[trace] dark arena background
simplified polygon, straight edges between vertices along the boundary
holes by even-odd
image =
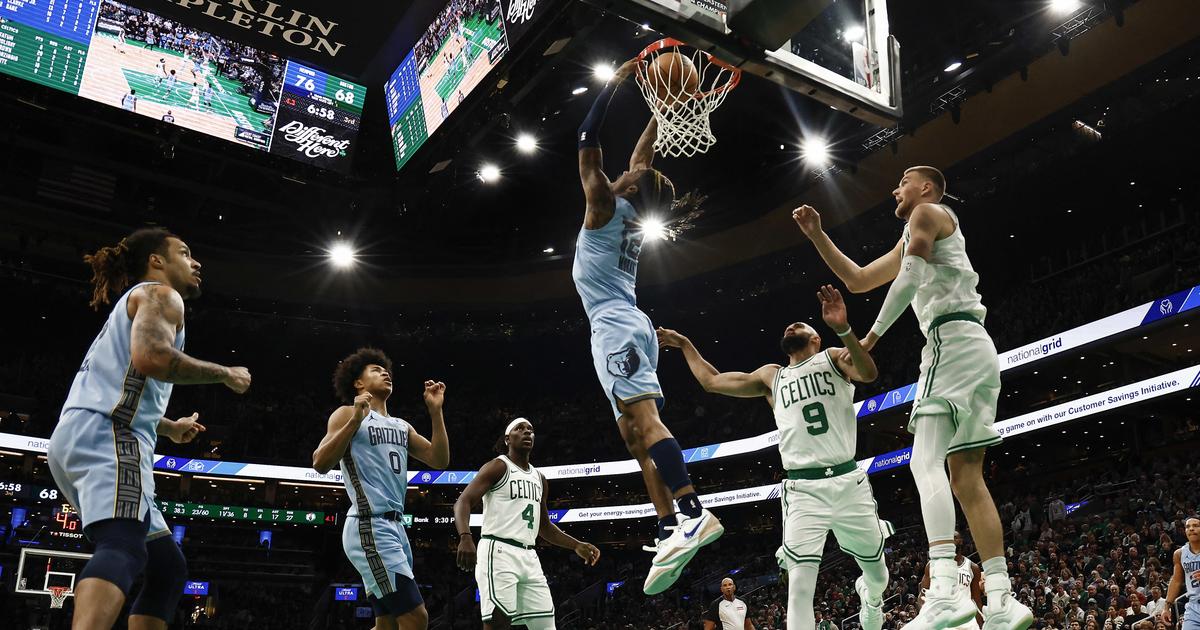
[[[94,545],[49,470],[47,449],[71,383],[109,309],[89,309],[91,270],[82,257],[144,226],[164,226],[184,239],[203,268],[203,295],[186,305],[187,354],[251,371],[253,383],[243,396],[219,385],[177,385],[165,414],[174,420],[196,412],[207,430],[188,444],[161,438],[153,451],[155,498],[187,563],[187,584],[168,627],[226,629],[371,628],[375,623],[367,588],[341,546],[350,506],[339,469],[318,474],[312,456],[339,401],[330,383],[339,360],[363,346],[382,348],[394,362],[390,413],[430,436],[422,382],[443,380],[450,461],[442,471],[410,458],[403,520],[429,628],[480,628],[480,594],[473,574],[459,570],[453,505],[513,418],[529,418],[537,429],[532,461],[549,481],[548,512],[564,531],[601,549],[595,567],[544,541],[537,547],[560,629],[731,628],[705,618],[729,576],[755,629],[787,628],[788,586],[774,556],[783,538],[778,427],[767,404],[704,392],[675,348],[661,354],[662,420],[679,442],[701,499],[726,528],[661,595],[643,595],[656,516],[593,368],[588,320],[571,283],[571,267],[583,214],[576,132],[613,70],[657,40],[672,36],[739,69],[741,81],[709,116],[716,143],[701,155],[655,159],[678,190],[704,199],[684,221],[645,216],[638,305],[655,324],[686,334],[718,369],[747,371],[786,360],[779,337],[791,322],[808,322],[828,344],[841,345],[814,296],[825,283],[842,290],[853,329],[865,336],[889,289],[851,293],[792,220],[792,209],[811,204],[837,246],[862,265],[895,247],[902,229],[892,192],[906,167],[925,163],[943,169],[976,272],[1002,379],[995,425],[1005,440],[988,450],[984,474],[999,512],[1014,596],[1032,610],[1038,630],[1162,630],[1178,627],[1187,598],[1165,601],[1188,518],[1200,511],[1200,117],[1200,4],[1192,0],[707,0],[432,0],[362,3],[303,0],[6,0],[0,11],[0,628],[69,628],[77,601],[51,608],[50,587],[72,588]],[[880,376],[855,388],[858,467],[869,475],[880,516],[896,526],[883,551],[891,578],[884,597],[884,629],[902,629],[918,611],[928,550],[907,430],[925,337],[906,313],[872,351]],[[830,537],[821,560],[814,604],[820,630],[859,628],[858,564]],[[619,175],[653,111],[630,79],[614,95],[600,136],[608,176]],[[963,555],[980,560],[962,511]]]

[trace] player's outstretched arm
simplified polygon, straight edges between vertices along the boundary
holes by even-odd
[[[327,432],[313,453],[313,469],[322,474],[327,473],[344,455],[354,435],[369,412],[372,396],[368,391],[356,396],[353,406],[341,406],[332,413],[327,422]]]
[[[576,539],[562,531],[549,517],[547,503],[549,492],[548,482],[544,476],[540,474],[542,488],[541,511],[539,530],[539,537],[551,544],[559,547],[572,550],[587,564],[594,566],[598,561],[601,554],[598,548],[591,544]]]
[[[580,177],[585,196],[586,206],[584,224],[585,229],[599,229],[608,223],[615,209],[615,198],[611,183],[603,171],[603,156],[599,139],[599,135],[611,100],[617,89],[623,81],[632,71],[636,60],[631,60],[620,67],[610,81],[602,88],[585,119],[578,130],[579,166]]]
[[[426,439],[410,426],[409,437],[409,454],[436,469],[445,469],[449,463],[449,453],[448,438],[442,410],[444,401],[445,383],[428,380],[424,384],[425,388],[424,399],[432,420],[431,440]]]
[[[507,467],[504,461],[498,458],[484,465],[460,495],[453,507],[455,523],[459,538],[456,562],[459,568],[465,571],[473,571],[476,559],[476,547],[470,531],[470,519],[471,509],[479,504],[484,494],[501,481]]]
[[[174,420],[165,417],[160,420],[156,428],[156,433],[161,436],[166,436],[177,444],[189,443],[202,432],[206,431],[206,427],[198,422],[198,412],[194,412],[191,416]]]
[[[658,124],[656,118],[652,116],[640,137],[631,155],[629,165],[629,172],[651,168],[655,154],[654,145],[657,135]]]
[[[817,296],[822,308],[822,318],[846,345],[844,352],[831,352],[830,355],[834,360],[838,369],[850,379],[859,382],[873,382],[878,376],[877,366],[869,353],[862,345],[850,326],[844,301],[839,291],[830,285],[825,285],[818,291]]]
[[[1184,573],[1182,565],[1182,549],[1177,549],[1173,555],[1173,573],[1168,586],[1166,596],[1166,605],[1162,614],[1163,621],[1170,625],[1172,624],[1174,610],[1175,600],[1179,598],[1183,591],[1184,587]]]
[[[660,347],[665,348],[673,347],[681,349],[692,373],[705,391],[739,398],[771,397],[770,384],[780,366],[773,364],[764,365],[751,373],[739,372],[721,372],[702,357],[690,339],[674,330],[658,327],[656,331]]]
[[[184,316],[183,300],[175,290],[165,285],[151,284],[130,295],[129,305],[133,309],[130,348],[133,367],[141,373],[151,378],[176,384],[198,384],[221,383],[238,393],[243,393],[249,388],[251,376],[245,367],[228,367],[196,359],[175,348],[173,344],[177,332],[183,324]]]
[[[899,269],[885,299],[875,323],[863,344],[868,350],[872,349],[877,341],[910,305],[927,271],[927,260],[932,254],[932,248],[940,229],[940,211],[932,204],[920,204],[913,211],[909,221],[909,232],[910,240]]]
[[[902,243],[898,240],[894,248],[865,267],[860,266],[842,252],[822,229],[820,216],[812,206],[804,205],[792,211],[792,218],[814,245],[827,265],[852,293],[862,293],[874,289],[895,278],[899,270]]]

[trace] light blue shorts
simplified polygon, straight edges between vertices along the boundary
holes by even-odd
[[[626,305],[617,305],[600,310],[591,317],[591,347],[596,373],[613,409],[614,417],[619,419],[621,415],[617,402],[628,404],[651,398],[656,399],[659,409],[663,408],[664,396],[656,373],[658,362],[659,350],[653,324],[647,315],[634,307]]]
[[[78,512],[84,528],[96,522],[114,518],[126,518],[143,521],[149,518],[148,541],[171,533],[164,518],[154,502],[153,445],[141,433],[114,423],[110,417],[92,411],[73,409],[63,413],[52,434],[47,454],[49,468],[58,488],[66,499]]]
[[[391,594],[395,589],[394,573],[414,579],[411,545],[401,522],[377,517],[364,519],[352,514],[347,517],[344,524],[342,542],[345,553],[362,578],[369,593],[378,598]]]

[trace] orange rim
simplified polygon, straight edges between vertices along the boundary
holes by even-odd
[[[718,86],[706,92],[700,92],[693,97],[702,98],[733,89],[739,84],[741,75],[740,69],[702,50],[694,49],[706,57],[709,62],[731,72],[731,77],[724,85]],[[647,57],[668,47],[691,46],[680,40],[668,37],[651,43],[640,52],[636,58],[640,61],[645,62]]]

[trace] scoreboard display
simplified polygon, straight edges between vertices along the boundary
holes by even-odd
[[[111,0],[0,0],[0,72],[243,145],[336,171],[347,172],[356,145],[366,88],[291,60],[163,18],[151,12]]]
[[[500,0],[486,0],[472,3],[465,9],[458,3],[446,3],[436,18],[386,82],[385,90],[396,168],[400,169],[507,53],[509,47]]]
[[[316,511],[232,506],[212,504],[204,504],[159,500],[158,505],[164,516],[168,519],[182,517],[201,517],[223,520],[275,523],[288,523],[318,525],[328,522],[336,522],[336,515]]]

